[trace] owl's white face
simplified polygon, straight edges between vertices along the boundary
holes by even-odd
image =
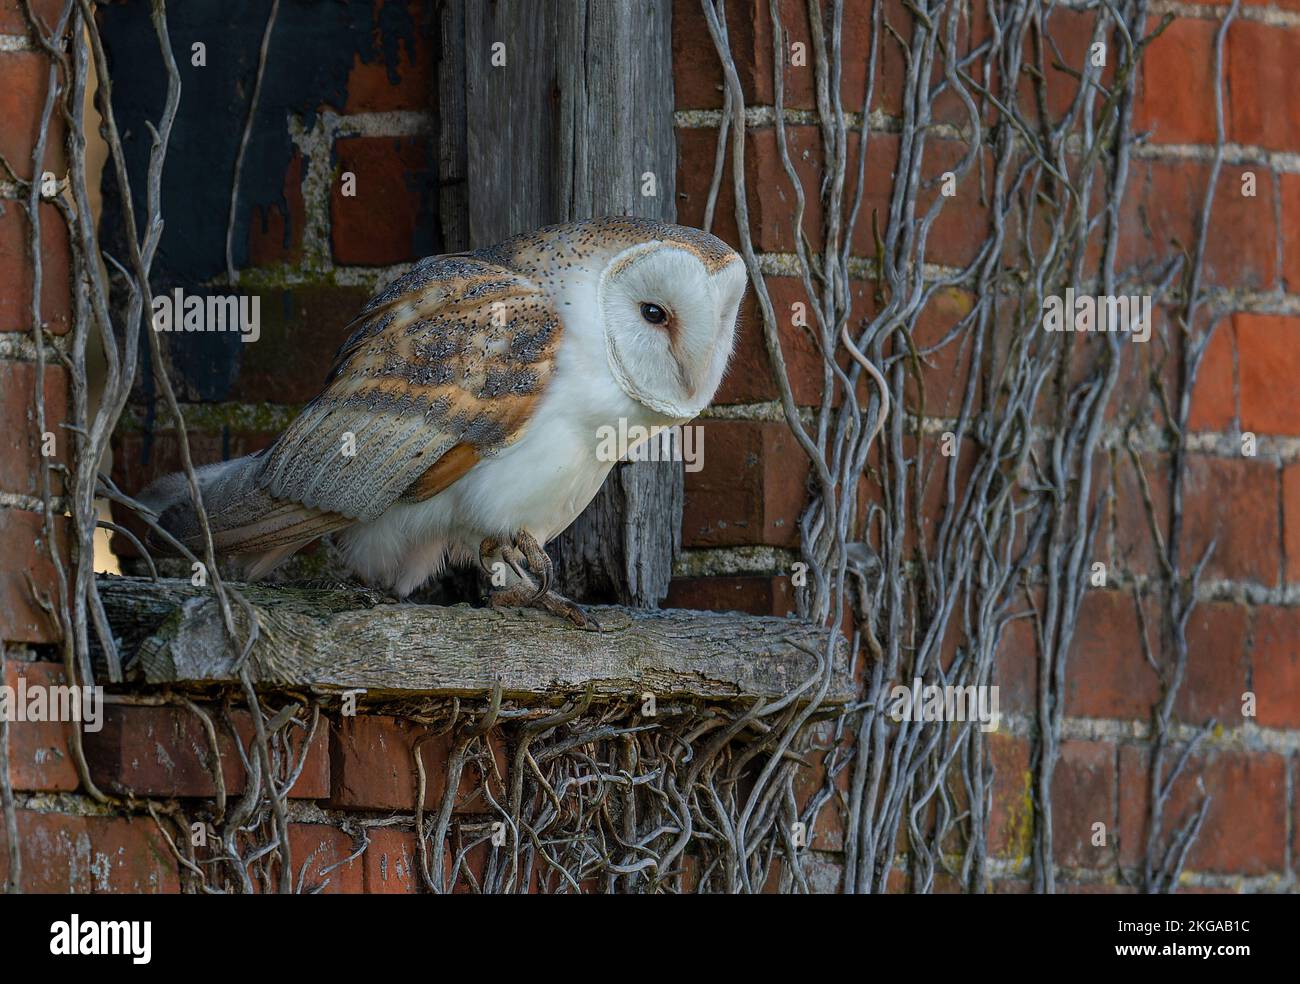
[[[655,242],[632,247],[618,254],[602,273],[598,291],[608,362],[618,384],[629,397],[662,415],[681,422],[694,417],[708,405],[719,386],[732,351],[739,308],[747,282],[744,264],[738,255],[712,272],[696,254],[673,243]]]

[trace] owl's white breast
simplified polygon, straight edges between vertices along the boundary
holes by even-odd
[[[662,425],[671,422],[628,397],[612,377],[604,350],[603,329],[597,319],[594,285],[582,281],[564,285],[557,295],[557,306],[565,326],[557,356],[556,370],[521,438],[494,456],[481,460],[446,490],[422,503],[396,503],[374,522],[351,527],[339,538],[349,565],[365,579],[391,584],[403,595],[441,570],[447,556],[462,563],[477,558],[479,544],[486,537],[507,538],[523,528],[544,544],[565,529],[594,497],[615,463],[598,458],[601,427]]]

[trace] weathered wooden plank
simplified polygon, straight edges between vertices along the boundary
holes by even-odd
[[[372,695],[484,695],[499,681],[507,697],[553,699],[583,693],[590,685],[598,696],[630,696],[650,691],[661,697],[690,697],[714,700],[786,696],[815,674],[828,637],[824,631],[793,619],[689,611],[649,611],[609,607],[592,610],[603,624],[601,633],[581,631],[549,615],[530,610],[497,610],[386,603],[364,591],[294,589],[254,585],[236,585],[256,613],[260,636],[248,662],[255,682],[266,687],[364,688]],[[180,580],[104,577],[98,582],[106,610],[127,657],[147,683],[209,685],[237,680],[235,661],[212,591]],[[842,646],[826,702],[843,704],[854,696]]]
[[[438,11],[440,45],[436,83],[431,102],[436,108],[435,139],[438,163],[439,210],[443,247],[446,252],[459,252],[469,248],[467,174],[464,0],[441,0]]]
[[[541,4],[533,0],[499,0],[464,5],[465,136],[467,147],[467,202],[470,243],[478,247],[548,224],[603,215],[630,214],[674,220],[676,160],[671,42],[671,0],[566,0]],[[683,470],[678,462],[620,463],[585,513],[551,547],[561,591],[581,599],[653,608],[666,596],[674,560],[679,552],[683,491]],[[445,125],[457,125],[454,113]]]

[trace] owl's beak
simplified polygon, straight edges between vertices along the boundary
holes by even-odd
[[[702,385],[700,361],[690,359],[680,346],[676,337],[670,342],[670,351],[676,367],[679,384],[687,400],[693,402]],[[688,367],[694,363],[697,372],[692,373]]]

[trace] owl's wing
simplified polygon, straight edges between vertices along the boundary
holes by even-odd
[[[555,355],[562,329],[560,318],[545,294],[528,278],[484,260],[462,255],[427,258],[373,299],[358,318],[354,332],[340,350],[326,388],[287,429],[263,457],[256,482],[270,497],[356,520],[372,521],[398,500],[420,501],[445,489],[481,459],[515,442],[522,434],[553,371]]]

